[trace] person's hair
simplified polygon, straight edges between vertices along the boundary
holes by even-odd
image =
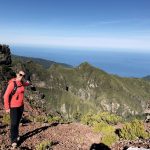
[[[16,75],[17,73],[18,75],[20,71],[21,73],[21,71],[25,73],[25,70],[23,69],[17,69]]]

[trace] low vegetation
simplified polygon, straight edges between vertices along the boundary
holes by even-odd
[[[95,132],[102,133],[102,137],[101,142],[105,144],[110,146],[112,144],[117,141],[119,137],[115,134],[115,128],[112,126],[115,125],[118,123],[123,121],[123,119],[121,117],[114,114],[110,114],[109,112],[105,112],[96,114],[92,114],[92,112],[91,112],[86,115],[82,117],[82,120],[81,118],[82,123],[86,124],[90,126],[92,126],[92,127]]]
[[[134,120],[128,123],[125,123],[123,128],[122,128],[120,133],[120,137],[127,140],[134,140],[138,138],[140,138],[145,139],[150,138],[150,133],[146,132],[144,126],[143,122],[138,120]]]
[[[36,150],[51,150],[52,148],[51,149],[52,143],[53,142],[48,141],[44,140],[46,141],[43,141],[39,144],[36,146]]]
[[[108,112],[104,112],[96,114],[94,114],[91,112],[88,113],[82,117],[81,122],[88,125],[92,126],[94,122],[95,123],[99,123],[103,122],[107,124],[114,125],[115,125],[120,122],[123,122],[123,118],[120,116],[115,115],[117,114],[112,114]]]
[[[2,123],[7,125],[10,124],[10,114],[4,114],[2,119]]]
[[[125,140],[134,140],[140,138],[145,139],[150,138],[150,133],[147,132],[144,127],[144,123],[140,120],[135,119],[130,122],[125,122],[122,117],[118,116],[114,114],[110,114],[109,112],[105,112],[96,114],[94,114],[91,112],[87,113],[89,114],[84,115],[81,119],[82,123],[83,123],[92,127],[94,131],[102,134],[102,137],[101,142],[109,146],[116,142],[119,138]],[[119,123],[121,123],[123,124],[123,128],[119,130],[119,134],[116,134],[116,129],[117,128],[113,127]]]
[[[38,116],[34,117],[36,116],[30,116],[29,120],[34,121],[32,122],[46,123],[60,123],[64,122],[63,118],[62,118],[58,116],[45,116],[42,115]]]

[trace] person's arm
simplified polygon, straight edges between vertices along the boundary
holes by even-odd
[[[23,86],[32,86],[31,79],[30,78],[30,74],[27,73],[24,78],[23,81],[22,85],[23,83]]]
[[[10,83],[9,83],[4,95],[4,105],[6,112],[9,112],[10,108],[10,103],[9,105],[10,101],[9,103],[9,97],[14,88],[14,83],[12,82]]]
[[[30,86],[30,87],[32,91],[36,91],[36,87],[32,85],[33,84],[29,81],[27,81],[23,83],[23,86]]]
[[[23,82],[23,86],[29,86],[33,84],[31,82],[27,80],[28,81]]]

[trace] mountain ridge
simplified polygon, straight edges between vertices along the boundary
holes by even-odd
[[[12,60],[16,60],[17,59],[21,61],[33,61],[40,64],[45,68],[47,69],[48,68],[53,64],[57,64],[61,65],[65,67],[71,68],[74,67],[68,64],[62,63],[61,63],[49,60],[41,58],[31,57],[21,56],[12,54],[12,56],[11,54]]]
[[[122,115],[129,114],[127,113],[134,115],[144,111],[147,102],[150,98],[150,83],[142,79],[136,78],[125,78],[114,75],[109,74],[106,72],[90,65],[89,63],[85,62],[74,68],[68,68],[61,66],[63,65],[55,64],[51,65],[48,69],[38,65],[34,62],[30,62],[25,62],[22,64],[26,69],[30,70],[32,80],[35,85],[43,92],[45,92],[47,100],[53,107],[62,112],[67,116],[71,116],[78,111],[88,112],[88,110],[92,110],[96,111],[100,110],[105,111],[112,111],[113,113],[117,113]]]

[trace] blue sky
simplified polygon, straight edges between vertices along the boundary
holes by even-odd
[[[0,43],[12,45],[33,46],[44,47],[55,47],[89,49],[112,49],[136,51],[143,52],[143,51],[150,52],[150,0],[0,0]]]

